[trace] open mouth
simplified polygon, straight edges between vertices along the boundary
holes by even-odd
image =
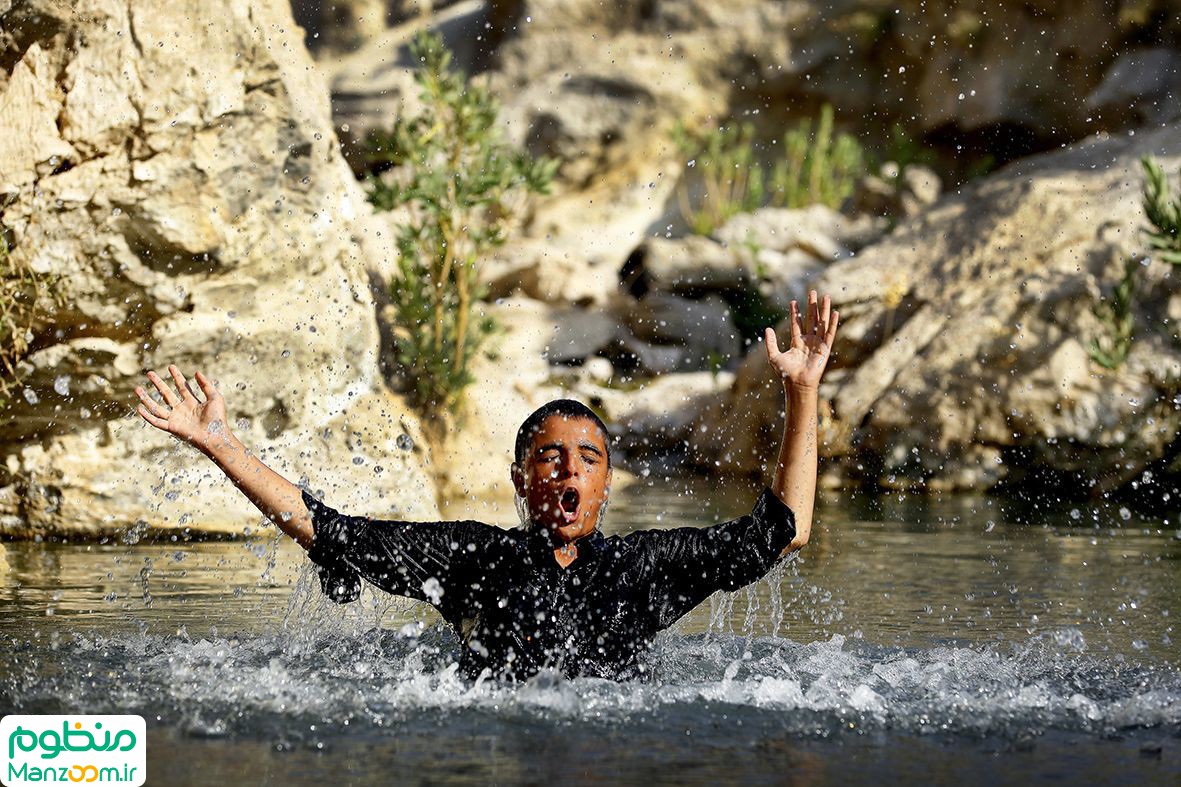
[[[567,488],[562,494],[559,503],[559,507],[563,518],[567,523],[571,523],[577,519],[580,500],[579,492],[573,488]]]

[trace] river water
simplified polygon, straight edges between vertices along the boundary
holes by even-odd
[[[106,544],[8,543],[0,578],[0,713],[139,713],[148,720],[148,784],[474,783],[648,781],[830,784],[852,782],[1177,784],[1181,779],[1181,535],[1177,520],[1145,518],[1112,503],[1017,508],[998,499],[878,497],[822,494],[817,531],[804,555],[748,590],[712,598],[660,638],[649,657],[650,677],[633,684],[542,675],[520,687],[464,682],[454,667],[455,641],[428,609],[368,590],[358,603],[341,608],[324,601],[299,549],[285,540],[254,535],[233,541],[186,542],[132,535]],[[614,493],[605,531],[722,521],[750,508],[755,489],[707,490],[707,482],[674,480],[637,484]]]

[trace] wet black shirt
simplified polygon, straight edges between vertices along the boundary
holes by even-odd
[[[504,529],[474,521],[408,522],[343,515],[302,491],[316,533],[308,555],[316,565],[323,592],[339,604],[358,598],[363,578],[382,590],[432,603],[463,640],[461,668],[473,678],[485,668],[502,677],[525,678],[548,666],[571,676],[626,677],[637,673],[637,657],[655,635],[718,590],[734,590],[759,579],[770,569],[795,535],[794,514],[770,489],[764,489],[750,514],[713,526],[640,531],[607,538],[597,531],[577,541],[578,557],[565,569],[555,561],[552,542],[542,530]]]

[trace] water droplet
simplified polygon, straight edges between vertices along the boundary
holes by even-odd
[[[71,377],[68,375],[60,375],[55,378],[53,386],[56,393],[62,396],[69,396],[70,392],[70,387]]]
[[[401,433],[396,440],[396,444],[398,448],[404,451],[409,451],[414,447],[414,443],[411,437],[405,433]]]
[[[25,387],[22,392],[23,395],[28,404],[33,405],[38,404],[39,398],[31,388]]]

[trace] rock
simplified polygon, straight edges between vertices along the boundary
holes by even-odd
[[[614,376],[614,370],[612,364],[606,358],[598,357],[593,357],[586,359],[582,369],[587,378],[595,383],[604,384],[610,381]]]
[[[331,3],[320,0],[291,0],[292,10],[296,22],[306,30],[305,44],[314,51],[325,50],[336,52],[353,50],[384,32],[393,6],[419,5],[415,3],[390,2],[386,0],[335,0]]]
[[[900,176],[904,189],[904,196],[910,196],[914,201],[914,206],[908,209],[904,215],[912,215],[920,209],[935,203],[941,194],[942,186],[941,180],[933,170],[923,165],[911,164],[902,170]]]
[[[707,406],[723,397],[733,381],[734,375],[728,372],[696,372],[683,374],[671,374],[655,378],[620,400],[616,407],[609,411],[612,421],[610,428],[629,457],[637,457],[657,452],[671,451],[684,452],[686,439],[693,425]]]
[[[860,423],[879,400],[897,384],[901,386],[905,382],[897,379],[900,371],[912,367],[915,358],[945,327],[948,317],[928,304],[922,307],[869,358],[859,365],[848,380],[841,387],[833,404],[842,417],[850,423]]]
[[[227,480],[196,491],[213,469],[206,459],[143,422],[132,410],[145,371],[176,363],[190,376],[197,367],[219,381],[240,438],[295,481],[304,473],[315,488],[333,490],[331,502],[359,514],[438,515],[416,418],[401,401],[386,394],[377,363],[378,333],[363,260],[380,255],[367,203],[338,151],[325,87],[304,49],[286,4],[220,0],[195,7],[147,0],[116,4],[93,0],[64,4],[42,1],[14,3],[0,20],[0,62],[10,63],[11,76],[0,85],[0,144],[6,193],[16,196],[0,217],[13,243],[14,260],[58,278],[58,300],[43,303],[33,351],[20,366],[32,396],[18,397],[0,414],[0,513],[4,534],[105,532],[131,526],[238,531],[261,516]],[[402,433],[410,434],[418,452],[389,448]]]
[[[937,174],[928,167],[912,164],[900,170],[891,161],[882,167],[883,175],[869,175],[860,179],[847,203],[847,210],[854,213],[895,220],[911,217],[935,202],[941,194],[942,184]]]
[[[801,298],[825,267],[825,263],[809,253],[797,248],[784,253],[764,249],[759,251],[754,268],[762,280],[758,291],[778,308],[786,312],[789,308],[790,300]]]
[[[797,79],[806,77],[806,94],[841,107],[856,107],[857,114],[906,107],[907,122],[921,131],[958,129],[963,132],[984,129],[1021,128],[1042,139],[1072,140],[1094,131],[1093,112],[1083,101],[1055,102],[1054,95],[1088,96],[1100,83],[1108,67],[1132,39],[1175,40],[1177,21],[1170,19],[1165,30],[1154,29],[1153,15],[1138,13],[1131,2],[1108,3],[1092,0],[1069,7],[1002,2],[982,11],[949,1],[904,3],[884,10],[859,2],[840,7],[817,3],[806,5],[806,19],[796,26],[789,50],[815,53],[804,68],[784,69],[780,82],[785,93],[798,92]],[[1055,84],[1027,78],[1032,73],[1055,73]],[[1121,129],[1136,124],[1135,116],[1110,119]]]
[[[896,181],[879,175],[870,174],[858,179],[854,188],[844,207],[848,211],[855,214],[886,218],[895,218],[905,215]]]
[[[361,144],[370,129],[391,127],[394,117],[421,112],[420,89],[414,79],[416,65],[410,52],[411,39],[422,29],[430,29],[439,34],[453,55],[453,66],[471,75],[483,68],[499,35],[490,34],[490,4],[481,0],[464,0],[457,3],[438,3],[436,14],[397,14],[398,24],[387,29],[385,22],[359,34],[344,33],[355,50],[345,56],[332,57],[330,52],[321,53],[321,64],[327,74],[331,90],[333,114],[346,157],[359,173],[363,168],[365,152]],[[374,14],[360,14],[353,18],[375,18]]]
[[[732,0],[724,4],[692,0],[663,0],[659,3],[603,3],[584,0],[519,0],[514,10],[518,23],[498,52],[494,71],[507,77],[506,97],[529,107],[534,118],[554,117],[561,128],[576,125],[548,107],[569,106],[556,80],[560,76],[599,78],[609,67],[630,72],[628,81],[656,95],[657,112],[675,91],[651,87],[681,82],[692,87],[713,117],[726,117],[735,104],[752,96],[771,104],[829,103],[850,116],[900,120],[914,133],[967,141],[1002,131],[1030,151],[1078,139],[1100,128],[1131,128],[1150,120],[1143,113],[1155,100],[1161,112],[1172,111],[1161,75],[1172,73],[1161,54],[1176,40],[1181,25],[1176,14],[1146,12],[1136,0],[1090,0],[1071,6],[1003,0],[983,10],[947,0],[911,0],[887,6],[863,1],[774,3],[767,0]],[[658,129],[637,130],[606,147],[645,148]],[[587,172],[602,146],[593,140],[572,147],[585,161],[569,171]],[[1097,103],[1059,100],[1061,96],[1087,97],[1097,93]],[[513,122],[523,131],[532,125],[528,119]],[[1030,74],[1052,74],[1056,79],[1030,79]],[[1132,49],[1139,42],[1161,42],[1142,49]],[[1098,104],[1112,108],[1096,118]],[[580,134],[576,128],[566,132],[572,141]],[[592,122],[583,138],[600,127]],[[1119,111],[1135,101],[1136,111]]]
[[[604,305],[618,287],[616,269],[590,260],[587,254],[577,249],[567,249],[536,240],[522,239],[496,250],[479,264],[481,282],[487,284],[490,299],[502,298],[517,294],[548,303],[583,306]]]
[[[542,351],[542,357],[552,364],[563,364],[581,361],[590,357],[622,332],[622,327],[614,317],[602,311],[567,307],[554,309],[549,313],[553,326],[552,336],[548,344]]]
[[[658,345],[642,341],[629,333],[623,333],[610,344],[601,350],[601,354],[610,360],[615,370],[629,377],[639,376],[644,377],[661,375],[679,371],[691,370],[696,366],[687,349],[678,345]]]
[[[1142,252],[1139,157],[1151,152],[1172,172],[1181,162],[1181,128],[1174,126],[1120,137],[1099,136],[1062,151],[1018,162],[934,204],[858,255],[829,266],[816,282],[819,291],[832,293],[843,324],[822,395],[831,411],[821,421],[821,454],[850,457],[841,464],[846,478],[933,489],[983,489],[999,483],[1017,484],[1033,473],[1059,473],[1077,490],[1103,490],[1121,486],[1175,451],[1180,418],[1172,402],[1181,356],[1164,322],[1179,281],[1168,266],[1153,263],[1145,268],[1136,306],[1136,336],[1128,362],[1115,372],[1100,368],[1085,349],[1105,329],[1093,311],[1101,293],[1109,293],[1129,253]],[[694,443],[703,458],[743,473],[760,474],[777,445],[784,400],[759,347],[744,360],[730,398],[703,415],[706,436]]]
[[[749,213],[741,213],[732,218],[715,233],[716,238],[724,244],[733,247],[747,246],[781,253],[799,249],[819,259],[829,261],[849,256],[851,252],[877,239],[886,230],[883,224],[869,217],[849,218],[826,206],[818,204],[799,209],[765,208]]]
[[[74,148],[62,137],[57,125],[57,119],[62,107],[51,55],[35,42],[17,64],[8,80],[0,100],[0,116],[5,119],[5,133],[0,136],[0,161],[5,162],[3,175],[6,193],[35,182],[41,174],[50,172],[76,158]]]
[[[1109,128],[1153,126],[1178,118],[1178,99],[1181,95],[1181,56],[1175,50],[1161,47],[1147,47],[1120,52],[1114,63],[1107,69],[1102,81],[1087,98],[1086,107],[1102,116],[1102,127]]]
[[[626,32],[624,18],[637,21],[636,9],[614,6],[597,9],[588,4],[547,2],[538,6],[522,2],[515,31],[497,49],[493,66],[486,75],[487,83],[503,103],[501,121],[512,142],[536,154],[556,157],[560,164],[552,197],[538,203],[525,235],[558,250],[560,255],[613,277],[636,247],[669,215],[671,198],[685,164],[671,137],[677,121],[693,123],[721,108],[684,57],[670,57],[667,40],[647,33]]]
[[[687,291],[743,289],[749,286],[751,278],[750,268],[734,250],[725,247],[711,239],[700,236],[688,236],[675,240],[658,237],[646,239],[621,271],[622,286],[640,298],[651,288],[674,293]]]
[[[722,365],[740,354],[741,343],[727,303],[715,294],[695,301],[665,293],[651,292],[631,306],[623,320],[636,337],[647,342],[675,345],[685,350],[684,361],[699,363],[705,368]]]

